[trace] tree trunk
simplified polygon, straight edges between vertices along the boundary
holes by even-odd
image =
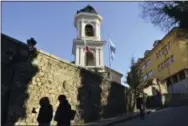
[[[136,93],[137,95],[136,90],[134,90],[133,97],[133,103],[131,109],[131,110],[133,113],[135,108],[136,102]],[[132,103],[132,102],[131,101],[131,103]]]

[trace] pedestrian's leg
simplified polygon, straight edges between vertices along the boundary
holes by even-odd
[[[141,110],[141,118],[143,121],[144,116],[143,118],[143,110]]]
[[[143,117],[142,112],[141,110],[140,115],[140,116],[141,121]]]

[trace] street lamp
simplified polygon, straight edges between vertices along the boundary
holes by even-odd
[[[33,52],[35,48],[35,46],[37,43],[34,38],[31,38],[27,40],[28,48],[29,53],[30,52]]]

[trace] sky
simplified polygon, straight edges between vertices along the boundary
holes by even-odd
[[[140,17],[141,11],[140,6],[141,2],[2,2],[2,33],[9,35],[9,36],[24,42],[31,37],[34,37],[38,43],[37,43],[36,47],[53,54],[61,58],[69,61],[73,61],[74,57],[71,52],[72,52],[72,46],[73,40],[77,36],[76,29],[73,24],[75,15],[77,11],[83,8],[89,4],[94,7],[97,12],[102,16],[103,20],[101,26],[101,39],[107,41],[109,40],[108,35],[111,34],[111,39],[114,43],[116,47],[116,52],[114,61],[112,61],[112,68],[126,76],[127,71],[129,71],[130,63],[132,57],[135,57],[136,61],[139,57],[143,57],[145,50],[151,49],[155,40],[162,39],[165,33],[158,28],[153,25],[149,22]],[[107,44],[104,49],[104,61],[105,65],[109,66],[109,52]],[[123,82],[124,78],[123,76],[122,80]]]

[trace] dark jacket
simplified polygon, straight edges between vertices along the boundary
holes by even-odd
[[[50,123],[53,117],[53,110],[52,105],[47,105],[49,106],[41,106],[40,110],[39,111],[39,116],[38,114],[37,121],[40,123]]]
[[[57,109],[54,119],[56,121],[60,124],[70,124],[71,116],[71,108],[70,104],[66,101],[62,102],[61,102]]]

